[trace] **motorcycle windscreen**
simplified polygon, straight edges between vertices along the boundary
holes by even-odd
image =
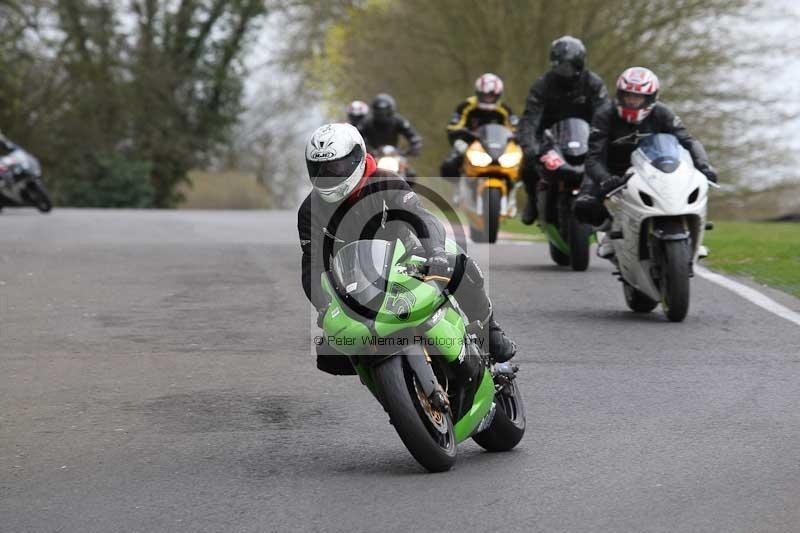
[[[394,244],[384,240],[360,240],[348,244],[340,249],[336,254],[331,263],[331,270],[334,283],[334,288],[340,298],[350,310],[354,311],[363,318],[374,319],[378,312],[386,295],[386,291],[393,253]]]
[[[550,129],[552,135],[555,143],[560,149],[563,155],[571,160],[574,159],[582,159],[588,153],[588,144],[590,132],[590,126],[586,121],[576,118],[570,118],[560,121],[553,125]],[[570,161],[573,165],[579,161]]]
[[[512,132],[502,125],[496,124],[486,124],[478,129],[477,134],[482,146],[495,162],[504,154],[508,143],[512,136]]]
[[[673,173],[680,166],[681,160],[681,148],[680,144],[675,136],[670,134],[655,134],[641,139],[638,145],[637,152],[643,156],[646,161],[655,168],[664,173]]]

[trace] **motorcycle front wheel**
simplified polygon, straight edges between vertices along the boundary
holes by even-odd
[[[23,193],[25,197],[25,200],[37,208],[41,213],[46,213],[52,210],[52,203],[49,197],[49,195],[42,183],[35,181],[30,181],[27,185]]]
[[[590,225],[581,223],[573,216],[569,216],[569,234],[568,232],[570,251],[570,262],[571,268],[575,271],[585,271],[588,267],[590,260],[590,239],[592,228]]]
[[[680,322],[684,320],[688,312],[690,292],[689,288],[690,272],[690,253],[689,242],[684,240],[664,241],[663,246],[663,259],[661,283],[662,304],[666,317],[673,322]]]
[[[384,407],[388,413],[392,424],[406,447],[419,464],[431,472],[441,472],[449,470],[455,462],[457,453],[455,432],[450,414],[436,409],[428,402],[411,369],[404,361],[404,357],[393,357],[374,369],[374,379]]]
[[[487,242],[492,243],[496,242],[499,230],[500,220],[501,195],[502,191],[494,187],[486,187],[483,192],[484,233]]]

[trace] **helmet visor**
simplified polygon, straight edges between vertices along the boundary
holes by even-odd
[[[554,62],[552,66],[553,72],[558,76],[564,78],[574,78],[581,74],[582,70],[582,66],[580,66],[571,61],[563,61],[559,62]]]
[[[655,95],[646,95],[623,90],[617,90],[617,103],[627,109],[639,110],[647,108],[653,104],[655,100]]]
[[[352,151],[346,156],[340,159],[325,161],[317,161],[307,160],[307,167],[312,184],[316,187],[322,189],[334,188],[342,183],[354,173],[364,158],[364,154],[360,145],[355,145]]]
[[[499,100],[499,95],[495,93],[483,92],[479,92],[477,95],[480,103],[489,104],[494,104]]]

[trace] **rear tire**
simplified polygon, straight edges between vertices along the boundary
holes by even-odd
[[[492,243],[496,242],[499,230],[500,218],[501,190],[493,187],[486,187],[482,193],[483,198],[484,231],[487,242]]]
[[[489,452],[502,452],[511,450],[519,443],[524,435],[526,426],[526,420],[524,404],[515,379],[511,385],[511,395],[506,395],[503,391],[495,395],[496,409],[491,425],[485,430],[472,437],[474,441]]]
[[[415,390],[415,376],[401,356],[391,358],[374,369],[374,378],[384,407],[388,413],[392,424],[406,447],[412,455],[423,467],[432,472],[440,472],[449,470],[455,462],[457,453],[455,433],[450,413],[442,413],[444,434],[436,429],[428,417]]]
[[[570,257],[557,248],[553,243],[548,243],[549,245],[550,256],[555,263],[560,266],[568,266],[570,263]]]
[[[690,277],[690,266],[691,258],[688,240],[663,241],[664,262],[662,266],[661,289],[663,310],[668,319],[673,322],[682,322],[688,314],[690,291],[689,283]]]
[[[631,311],[638,313],[650,313],[658,304],[658,302],[652,299],[640,291],[639,291],[627,283],[623,283],[624,294],[626,303]]]
[[[572,214],[569,218],[569,238],[568,242],[570,247],[570,265],[574,271],[585,271],[588,267],[590,260],[590,238],[592,230],[591,225],[579,223]]]

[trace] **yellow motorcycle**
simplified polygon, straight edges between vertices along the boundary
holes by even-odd
[[[500,222],[517,214],[516,189],[521,185],[519,173],[523,155],[521,148],[515,141],[513,132],[504,126],[496,124],[486,124],[470,135],[471,139],[466,150],[458,189],[457,204],[466,210],[469,221],[472,241],[496,243]]]

